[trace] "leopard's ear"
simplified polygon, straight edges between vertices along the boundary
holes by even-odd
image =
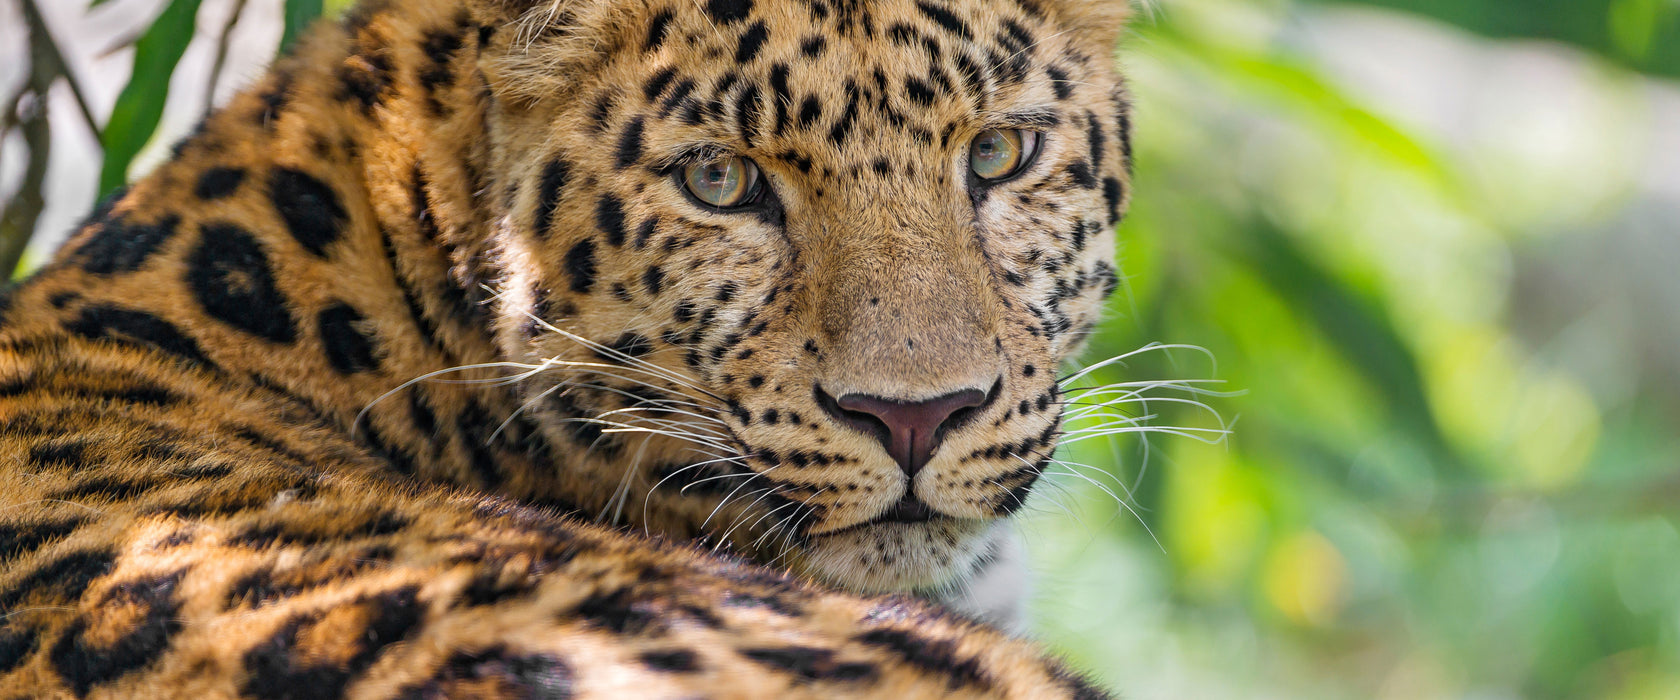
[[[1021,0],[1022,4],[1029,7],[1037,6],[1049,12],[1061,26],[1089,50],[1105,56],[1112,53],[1131,14],[1132,0]]]
[[[493,39],[485,48],[480,62],[496,94],[519,102],[566,98],[580,73],[584,75],[637,36],[637,27],[645,27],[655,15],[648,0],[471,0],[484,24],[499,27]]]

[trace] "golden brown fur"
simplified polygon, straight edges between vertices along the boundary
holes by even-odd
[[[1108,59],[1124,3],[1075,0],[633,0],[366,2],[220,111],[165,164],[95,215],[52,264],[0,303],[0,689],[28,695],[613,697],[622,695],[762,697],[1060,696],[1095,693],[1027,645],[908,598],[861,598],[658,539],[704,543],[850,591],[950,591],[981,566],[1053,448],[1060,418],[1054,368],[1077,349],[1114,282],[1112,228],[1128,196],[1126,105]],[[915,472],[822,402],[826,394],[924,400],[960,388],[988,396]],[[775,204],[752,214],[697,208],[672,185],[671,159],[698,149],[753,157],[774,187]],[[1026,175],[983,191],[962,180],[969,140],[983,128],[1042,129],[1045,151]],[[924,505],[928,520],[877,519],[908,498]],[[580,518],[625,525],[656,538],[581,524]]]

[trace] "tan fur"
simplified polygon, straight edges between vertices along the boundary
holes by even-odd
[[[50,266],[0,302],[0,689],[33,695],[224,696],[467,694],[514,697],[708,694],[733,697],[1059,696],[1092,692],[1026,645],[908,598],[863,598],[783,577],[775,568],[852,592],[951,592],[988,561],[1055,444],[1061,410],[1055,367],[1079,348],[1114,281],[1112,228],[1129,195],[1124,95],[1107,57],[1125,10],[1119,0],[559,0],[367,1],[221,110],[166,163],[93,218]],[[903,400],[997,389],[911,480],[873,437],[835,419],[818,396],[858,393]],[[681,194],[668,159],[695,148],[753,158],[774,194],[774,206],[737,214],[706,211]],[[966,179],[968,142],[986,128],[1033,128],[1046,133],[1042,155],[1021,178],[983,190]],[[938,516],[917,524],[874,521],[911,493]],[[661,540],[721,547],[757,566]],[[630,527],[608,532],[578,519]]]

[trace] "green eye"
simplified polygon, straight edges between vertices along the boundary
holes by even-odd
[[[994,182],[1006,179],[1018,173],[1026,167],[1037,153],[1040,136],[1038,132],[1013,129],[991,129],[983,132],[975,138],[971,145],[970,160],[971,171],[982,181]]]
[[[689,193],[703,204],[720,209],[727,209],[744,205],[754,201],[759,188],[759,172],[753,161],[740,157],[731,157],[700,165],[686,166],[682,174],[685,187]]]

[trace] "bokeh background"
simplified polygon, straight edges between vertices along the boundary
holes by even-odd
[[[1072,382],[1074,403],[1076,436],[1023,528],[1036,560],[1035,632],[1131,698],[1680,699],[1680,107],[1680,0],[1150,0],[1119,50],[1137,98],[1137,202],[1120,231],[1126,282],[1087,359],[1130,355]],[[211,104],[244,84],[308,19],[346,4],[315,0],[0,0],[0,202],[0,266],[39,264],[104,190],[151,167]]]

